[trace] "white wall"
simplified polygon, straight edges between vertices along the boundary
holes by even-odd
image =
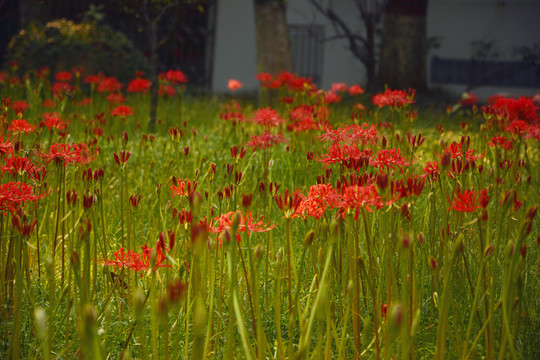
[[[228,92],[227,84],[229,79],[233,78],[241,82],[244,86],[241,90],[256,90],[258,86],[258,82],[255,78],[257,72],[256,55],[256,40],[254,10],[253,0],[217,0],[217,6],[215,42],[213,66],[212,91],[217,92]]]
[[[428,63],[431,57],[436,55],[442,58],[465,59],[471,59],[471,42],[481,40],[495,40],[497,49],[500,55],[496,60],[505,61],[519,60],[514,51],[515,46],[531,46],[535,44],[540,44],[540,0],[430,0],[427,17],[427,37],[437,36],[442,37],[441,47],[430,52]],[[538,90],[527,88],[480,87],[472,90],[480,97],[486,97],[498,92],[503,92],[520,95],[534,95]],[[442,87],[459,93],[465,91],[466,85],[446,85],[431,84],[435,86]]]

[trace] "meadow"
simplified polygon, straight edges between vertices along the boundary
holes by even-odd
[[[257,75],[262,87],[259,101],[249,101],[240,95],[241,84],[231,79],[227,96],[192,96],[186,87],[187,78],[177,69],[160,74],[158,120],[149,132],[150,82],[140,73],[127,85],[101,74],[83,76],[80,68],[53,74],[42,68],[21,79],[8,71],[0,73],[0,151],[2,171],[0,198],[0,359],[222,359],[423,359],[536,359],[540,357],[540,285],[537,278],[540,264],[540,223],[536,214],[540,200],[540,98],[492,96],[482,106],[472,93],[439,112],[418,107],[414,90],[391,90],[368,96],[359,85],[339,83],[323,91],[306,79],[290,73]]]

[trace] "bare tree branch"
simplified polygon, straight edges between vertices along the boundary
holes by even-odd
[[[348,26],[332,9],[328,8],[324,9],[322,5],[315,0],[310,0],[314,7],[334,24],[340,28],[344,33],[343,38],[347,39],[349,44],[349,48],[355,57],[361,60],[365,65],[370,60],[364,53],[363,55],[361,48],[357,42],[358,41],[361,43],[363,47],[367,46],[367,40],[360,36],[354,33]]]

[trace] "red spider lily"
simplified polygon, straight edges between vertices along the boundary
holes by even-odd
[[[114,266],[120,269],[127,268],[139,272],[150,270],[150,261],[154,250],[146,245],[143,245],[141,254],[131,250],[126,251],[123,247],[116,251],[114,254],[115,260],[110,260],[104,259],[98,260],[98,263],[108,266]],[[154,271],[161,267],[171,267],[171,265],[164,264],[166,257],[165,253],[168,248],[164,248],[162,242],[158,241],[156,244],[155,257],[155,264]]]
[[[85,83],[92,84],[98,84],[101,80],[102,76],[94,75],[88,75],[84,80]]]
[[[11,123],[8,129],[8,132],[10,132],[14,134],[22,133],[24,132],[27,136],[29,132],[33,132],[35,130],[36,126],[28,123],[26,120],[22,119],[16,119],[11,121]]]
[[[293,192],[289,192],[286,188],[283,196],[274,195],[274,198],[278,207],[284,214],[284,218],[291,218],[297,211],[299,207],[304,196],[299,189]]]
[[[256,74],[256,79],[261,82],[261,86],[264,87],[268,87],[268,85],[273,79],[272,75],[268,73],[261,73],[263,72]]]
[[[483,157],[483,155],[474,155],[474,150],[469,150],[463,151],[464,149],[462,147],[462,143],[452,142],[447,148],[443,149],[450,154],[452,159],[461,159],[463,158],[463,154],[465,154],[465,159],[469,161],[475,161]]]
[[[174,198],[174,196],[188,196],[196,190],[197,185],[197,181],[192,181],[188,179],[183,179],[185,180],[178,179],[177,184],[178,182],[178,186],[172,185],[174,184],[169,185],[170,191],[171,189],[172,194],[171,198]]]
[[[419,196],[423,189],[425,184],[425,180],[421,177],[408,177],[406,183],[402,180],[391,181],[390,192],[393,195],[398,195],[398,198],[403,198],[413,196]]]
[[[106,98],[107,100],[111,105],[116,104],[123,104],[126,100],[122,93],[110,93]]]
[[[72,77],[73,77],[72,73],[64,71],[63,71],[56,73],[55,78],[56,80],[62,82],[67,82],[71,81]]]
[[[325,92],[324,96],[324,100],[325,104],[330,104],[337,103],[342,100],[342,97],[333,92]]]
[[[364,164],[369,163],[369,158],[372,154],[372,150],[359,150],[357,146],[341,145],[335,142],[328,150],[328,154],[323,154],[320,156],[315,158],[316,161],[324,163],[323,169],[329,165],[337,163],[343,166],[348,166],[352,162],[360,163]]]
[[[4,172],[8,172],[12,175],[22,175],[26,173],[30,173],[34,170],[34,166],[28,158],[24,157],[15,157],[17,156],[5,159],[5,166],[0,169]]]
[[[479,99],[478,98],[474,93],[469,92],[465,92],[464,94],[463,92],[461,99],[457,102],[463,107],[472,107],[472,106],[477,104]]]
[[[238,81],[239,80],[231,79],[230,79],[228,82],[228,88],[233,91],[235,91],[239,89],[244,85]]]
[[[116,116],[124,118],[128,116],[133,115],[133,111],[129,106],[125,105],[118,105],[116,108],[111,111],[111,115],[114,116]]]
[[[425,178],[427,177],[430,182],[434,182],[439,180],[440,174],[440,167],[438,162],[436,161],[431,161],[433,162],[428,162],[426,163],[426,167],[423,169],[424,175],[421,175]]]
[[[251,212],[242,213],[241,211],[232,211],[215,218],[213,222],[217,222],[216,226],[212,226],[211,224],[207,224],[207,230],[211,233],[219,233],[218,239],[221,240],[222,236],[225,232],[231,232],[235,229],[236,233],[237,241],[240,242],[240,233],[245,232],[249,235],[253,232],[266,232],[274,229],[277,225],[264,224],[262,215],[257,221],[253,221],[253,217]],[[236,225],[236,229],[232,228]]]
[[[87,97],[88,98],[83,98],[83,99],[79,101],[78,106],[88,106],[92,104],[92,99]]]
[[[512,140],[508,140],[504,137],[500,136],[493,136],[491,142],[488,142],[488,145],[492,147],[501,147],[507,150],[511,150],[512,148]]]
[[[344,92],[348,91],[347,90],[347,86],[345,83],[341,82],[339,83],[333,83],[331,87],[331,91],[335,93]]]
[[[377,209],[382,208],[384,204],[382,198],[377,192],[376,185],[361,186],[357,185],[352,185],[344,188],[341,195],[343,200],[339,203],[340,211],[344,217],[349,210],[355,210],[355,220],[357,220],[361,209],[365,208],[368,212],[372,212],[371,206]]]
[[[107,92],[111,93],[120,91],[122,87],[122,84],[118,82],[116,78],[114,77],[100,77],[99,80],[97,89],[100,93]]]
[[[12,224],[13,228],[17,230],[24,237],[28,237],[32,234],[35,227],[37,223],[37,219],[35,217],[32,222],[27,223],[27,215],[22,212],[20,208],[14,213],[12,213]]]
[[[40,123],[41,128],[42,127],[47,127],[50,131],[54,128],[58,130],[64,130],[67,126],[67,124],[63,121],[62,121],[60,117],[56,112],[51,112],[53,113],[44,113],[42,114],[45,119],[45,120]]]
[[[291,131],[295,131],[297,133],[314,129],[323,129],[327,126],[324,122],[319,120],[314,106],[305,104],[297,106],[290,112],[289,111],[289,116],[291,123],[287,126],[287,130]]]
[[[149,90],[151,86],[151,82],[149,80],[141,78],[138,78],[133,80],[129,83],[127,88],[127,92],[134,93],[145,93]]]
[[[483,112],[488,115],[494,115],[507,121],[521,120],[531,124],[538,123],[540,119],[538,115],[538,108],[534,103],[532,98],[528,97],[522,97],[518,99],[508,98],[495,95],[488,99],[489,106],[482,108]]]
[[[135,210],[138,206],[141,200],[142,195],[141,197],[140,193],[138,196],[134,194],[129,196],[129,202],[133,210]]]
[[[353,96],[362,94],[365,92],[363,88],[358,85],[352,85],[348,90],[350,95]]]
[[[94,160],[96,154],[90,154],[89,150],[85,144],[71,144],[73,145],[55,143],[51,146],[48,153],[39,153],[40,156],[45,160],[47,164],[54,160],[56,162],[62,162],[65,166],[70,163],[86,164]]]
[[[403,173],[402,167],[406,167],[412,164],[407,161],[402,157],[400,153],[400,149],[383,149],[378,152],[376,156],[370,159],[370,165],[378,168],[382,174],[384,168],[390,168],[395,171],[395,167],[399,168],[400,172]]]
[[[477,209],[483,208],[484,209],[486,208],[489,202],[489,197],[487,193],[487,189],[483,189],[477,193],[473,190],[464,190],[462,193],[459,187],[454,195],[454,200],[453,202],[449,200],[451,205],[448,210],[455,210],[459,212],[473,212]]]
[[[176,95],[176,92],[174,88],[170,85],[165,85],[161,84],[159,85],[158,94],[161,96],[165,96],[172,97]]]
[[[405,105],[409,104],[414,103],[415,90],[410,89],[406,92],[402,90],[395,90],[387,89],[384,93],[380,93],[376,95],[372,98],[372,103],[380,108],[387,106],[393,108],[401,108]]]
[[[280,143],[285,143],[286,141],[281,134],[271,134],[268,130],[261,135],[253,135],[250,141],[245,145],[252,147],[253,151],[260,149],[265,149],[271,147]]]
[[[280,125],[283,121],[277,112],[269,107],[267,108],[258,109],[255,114],[253,120],[257,124],[265,127],[268,129]]]
[[[4,134],[0,133],[0,155],[9,154],[13,153],[15,141],[11,141],[10,139],[5,139],[4,141],[3,135]]]
[[[26,101],[22,100],[18,100],[13,102],[12,106],[11,106],[13,110],[18,116],[22,116],[27,109],[28,109],[29,105]]]
[[[318,184],[310,187],[309,195],[301,200],[301,203],[292,216],[292,218],[299,217],[305,218],[309,216],[319,219],[321,218],[329,207],[333,207],[338,204],[339,204],[340,200],[338,193],[330,184]]]
[[[49,108],[54,108],[55,106],[55,105],[54,101],[50,99],[47,99],[43,101],[42,106],[42,107]]]
[[[349,145],[353,145],[359,142],[363,145],[370,144],[375,144],[378,140],[378,134],[376,126],[372,124],[363,123],[362,125],[354,124],[333,130],[331,129],[319,137],[319,140],[324,141],[328,141],[344,143]]]
[[[131,154],[129,151],[122,150],[120,153],[120,156],[115,153],[114,154],[114,159],[117,164],[122,166],[126,166],[125,165],[129,159],[129,158]]]
[[[52,94],[55,96],[61,96],[65,94],[66,93],[73,91],[73,90],[72,86],[68,83],[62,82],[55,82],[52,87]]]
[[[171,84],[186,83],[188,82],[188,78],[186,76],[182,71],[178,70],[170,70],[165,73],[160,74],[159,77],[171,83]]]
[[[34,189],[32,186],[22,182],[11,182],[0,185],[0,211],[13,213],[15,211],[26,203],[31,201],[35,203],[49,194],[47,193],[35,194]]]

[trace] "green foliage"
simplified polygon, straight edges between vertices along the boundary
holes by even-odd
[[[48,66],[52,73],[68,70],[75,67],[84,69],[84,74],[95,74],[105,69],[106,75],[115,77],[124,82],[134,77],[135,71],[144,71],[148,69],[148,64],[142,53],[132,43],[125,35],[107,26],[89,22],[76,23],[63,19],[49,22],[45,25],[34,23],[24,29],[9,42],[8,49],[7,63],[14,61],[18,64],[17,73],[21,75],[28,73],[43,66]]]

